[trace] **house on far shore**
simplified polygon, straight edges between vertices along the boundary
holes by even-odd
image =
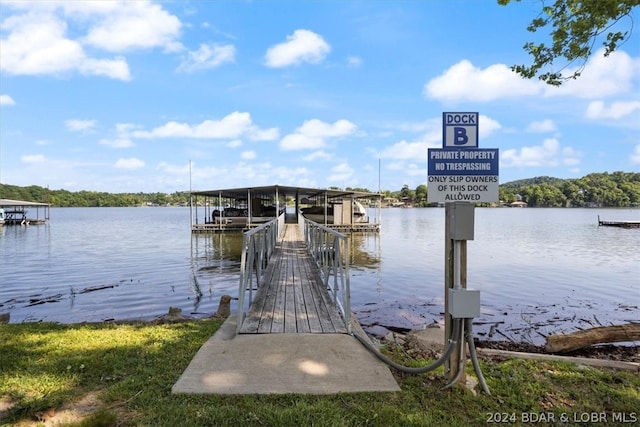
[[[382,207],[401,207],[405,205],[405,203],[396,198],[392,197],[386,197],[382,199]]]

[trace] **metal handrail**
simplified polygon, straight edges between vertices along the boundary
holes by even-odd
[[[348,236],[325,226],[304,218],[301,226],[304,230],[304,235],[308,250],[318,266],[322,277],[323,283],[329,291],[331,297],[338,308],[349,333],[351,333],[351,321],[350,284]]]
[[[236,332],[239,333],[245,316],[245,303],[247,303],[246,307],[250,306],[253,300],[253,294],[259,287],[268,262],[274,250],[279,237],[284,230],[284,221],[285,215],[283,214],[278,217],[258,227],[247,230],[243,234],[239,288]]]

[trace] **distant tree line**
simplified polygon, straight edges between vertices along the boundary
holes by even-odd
[[[152,205],[164,206],[169,205],[189,205],[189,192],[176,192],[171,194],[163,193],[114,193],[86,191],[71,192],[63,189],[59,190],[51,190],[38,186],[32,186],[22,187],[10,185],[0,184],[0,198],[48,203],[56,207],[118,207]]]
[[[538,177],[508,182],[499,186],[499,198],[504,204],[522,200],[532,207],[640,207],[640,173],[636,172],[591,173],[579,179],[563,179],[548,177]],[[51,190],[38,186],[21,187],[12,185],[0,184],[0,198],[49,203],[56,207],[114,207],[156,205],[160,206],[189,204],[189,192],[159,193],[112,193],[88,191],[71,192],[66,190]],[[381,196],[410,201],[414,206],[425,207],[429,205],[427,201],[427,186],[422,184],[411,190],[407,184],[397,191],[383,190]],[[367,188],[346,187],[346,191],[370,192]]]
[[[640,207],[640,173],[634,172],[617,172],[605,173],[593,173],[577,179],[561,179],[544,176],[508,182],[499,186],[499,198],[501,202],[508,203],[519,201],[526,202],[529,207]],[[414,206],[428,206],[427,199],[427,186],[420,184],[414,191],[406,185],[398,192],[384,191],[382,196],[411,201]]]

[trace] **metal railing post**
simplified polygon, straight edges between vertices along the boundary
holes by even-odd
[[[352,315],[351,311],[350,294],[348,236],[338,232],[330,228],[304,218],[304,233],[307,249],[319,268],[323,283],[340,312],[349,333],[351,333],[351,321]]]
[[[243,237],[240,272],[240,277],[238,295],[238,305],[236,333],[240,332],[245,316],[245,305],[250,306],[253,301],[254,284],[253,279],[255,276],[255,290],[259,288],[261,280],[270,258],[273,253],[277,240],[276,236],[277,234],[279,217],[272,220],[255,228],[249,229],[243,233]],[[246,301],[246,295],[248,291],[248,301]]]

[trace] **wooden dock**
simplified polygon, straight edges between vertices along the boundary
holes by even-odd
[[[278,243],[257,292],[240,329],[240,334],[299,333],[316,333],[320,334],[347,333],[346,325],[322,281],[318,267],[308,252],[297,224],[286,224],[284,238]]]
[[[600,220],[599,215],[598,217],[598,225],[601,226],[605,226],[625,228],[640,228],[640,221],[614,221]]]

